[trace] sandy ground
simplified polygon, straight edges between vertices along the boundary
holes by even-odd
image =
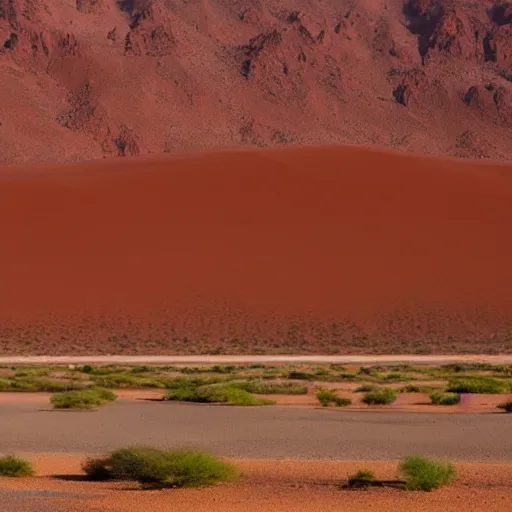
[[[39,452],[73,453],[102,452],[127,445],[144,444],[160,447],[195,447],[208,449],[223,456],[241,458],[352,459],[395,459],[414,453],[469,462],[507,462],[512,460],[512,444],[504,442],[510,434],[510,415],[502,413],[479,414],[470,412],[466,414],[410,412],[371,410],[359,411],[279,406],[251,408],[138,401],[120,401],[93,412],[53,411],[47,402],[0,402],[0,453]]]
[[[295,461],[238,460],[234,461],[243,474],[239,482],[199,490],[139,491],[126,484],[98,484],[82,482],[75,477],[80,474],[80,463],[84,456],[40,455],[29,457],[34,460],[39,477],[20,481],[0,479],[0,495],[2,502],[10,505],[10,510],[18,512],[50,512],[54,510],[85,511],[140,512],[150,510],[194,512],[239,512],[249,510],[261,510],[265,512],[288,512],[320,510],[328,512],[361,512],[374,509],[401,511],[456,512],[461,511],[480,512],[485,509],[491,512],[508,511],[512,493],[512,465],[482,464],[457,464],[458,478],[453,486],[428,493],[387,490],[349,491],[339,489],[338,484],[356,470],[365,467],[371,467],[379,478],[395,478],[398,462],[304,461],[299,463]],[[53,498],[51,493],[61,493]]]
[[[286,353],[297,354],[512,353],[512,316],[512,238],[506,235],[512,220],[512,173],[507,165],[420,157],[347,146],[249,151],[230,151],[102,161],[75,165],[15,168],[0,170],[0,283],[0,352],[4,355],[208,354]]]
[[[143,365],[147,364],[166,365],[202,364],[206,365],[227,364],[249,364],[254,363],[269,364],[273,363],[294,364],[306,363],[317,364],[353,364],[370,365],[377,364],[388,365],[399,364],[422,365],[439,365],[459,363],[485,363],[495,365],[501,365],[512,364],[512,355],[508,354],[491,355],[487,354],[470,355],[466,354],[438,355],[395,354],[397,355],[181,355],[177,356],[153,355],[141,355],[137,356],[115,355],[101,356],[93,355],[75,356],[71,355],[55,356],[48,355],[40,356],[0,356],[0,365],[23,365],[40,364],[51,365],[72,364],[76,365],[89,364]]]

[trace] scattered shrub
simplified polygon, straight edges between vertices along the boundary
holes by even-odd
[[[94,378],[95,385],[99,387],[112,389],[135,388],[165,388],[165,383],[158,379],[152,378],[142,377],[138,375],[120,373],[120,374],[101,375]]]
[[[410,393],[418,393],[422,392],[422,388],[416,385],[408,384],[410,385],[405,386],[400,390],[401,392]]]
[[[34,473],[31,463],[24,459],[13,456],[4,456],[0,458],[0,476],[9,477],[23,477],[32,476]]]
[[[375,476],[373,472],[368,470],[360,470],[353,475],[349,477],[348,483],[350,487],[359,487],[366,488],[370,486],[370,485],[376,481]]]
[[[432,404],[449,406],[458,404],[460,401],[460,395],[457,393],[446,393],[435,391],[430,394],[430,398],[432,402]]]
[[[200,403],[223,403],[229,405],[254,406],[271,405],[276,402],[256,398],[253,394],[247,391],[228,384],[215,384],[211,385],[201,386],[195,388],[191,387],[172,389],[164,398],[164,400],[193,402]]]
[[[351,405],[352,402],[351,399],[343,397],[335,396],[334,401],[335,405],[339,407],[341,407]]]
[[[503,382],[492,378],[480,376],[474,376],[472,377],[463,377],[452,379],[449,382],[447,392],[462,393],[498,394],[503,392],[505,386]]]
[[[331,403],[337,406],[347,406],[351,404],[351,400],[347,398],[339,397],[335,391],[333,390],[323,388],[319,388],[316,393],[316,396],[322,406],[325,407],[329,406]]]
[[[313,380],[315,376],[314,374],[306,372],[293,370],[289,372],[288,377],[289,379],[296,380]]]
[[[291,382],[272,382],[250,381],[239,381],[241,382],[233,381],[231,385],[255,394],[275,394],[296,395],[307,394],[308,390],[306,386]]]
[[[82,468],[91,480],[106,480],[113,479],[117,480],[136,481],[147,486],[195,487],[212,485],[218,482],[231,480],[237,477],[236,470],[230,465],[225,463],[213,456],[199,451],[165,451],[143,447],[135,447],[114,451],[107,457],[86,460]]]
[[[382,388],[375,391],[371,391],[365,394],[363,398],[363,402],[369,405],[387,405],[392,403],[396,400],[397,394],[395,390],[387,388]]]
[[[400,469],[406,481],[406,488],[410,490],[419,490],[428,491],[450,483],[455,478],[455,470],[453,465],[449,463],[442,463],[417,456],[406,457],[404,462],[401,464]]]
[[[512,401],[508,401],[503,403],[502,403],[497,406],[499,409],[503,409],[504,411],[508,413],[512,413]]]
[[[51,398],[51,402],[56,409],[91,409],[105,404],[109,402],[114,401],[117,397],[114,393],[109,390],[100,388],[92,388],[84,390],[65,392],[54,394]]]
[[[366,384],[366,385],[359,386],[359,387],[355,389],[355,392],[369,392],[376,391],[379,389],[378,386]]]

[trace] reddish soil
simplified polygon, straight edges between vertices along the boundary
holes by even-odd
[[[511,464],[456,464],[458,478],[453,485],[431,492],[406,492],[388,489],[376,489],[365,491],[348,491],[339,488],[339,483],[361,468],[371,468],[378,478],[396,479],[398,462],[332,461],[274,461],[258,460],[234,461],[243,474],[239,482],[202,489],[191,489],[160,491],[136,491],[130,484],[94,483],[74,480],[73,476],[81,473],[80,466],[83,456],[52,455],[33,457],[39,477],[19,480],[0,479],[0,494],[6,490],[22,493],[28,491],[70,493],[68,498],[41,497],[24,506],[23,510],[28,512],[53,511],[55,506],[69,507],[61,510],[132,512],[151,510],[172,511],[178,509],[183,511],[234,512],[256,509],[265,512],[287,512],[319,510],[331,512],[342,510],[348,512],[362,512],[379,507],[385,510],[429,512],[457,512],[461,510],[472,512],[487,510],[494,512],[510,511],[512,468]],[[73,494],[81,497],[73,499]],[[60,474],[58,479],[52,477]]]
[[[507,234],[512,223],[512,175],[510,166],[380,152],[359,148],[328,147],[223,152],[112,160],[66,166],[7,168],[0,172],[0,327],[0,347],[2,354],[135,354],[288,352],[399,353],[512,352],[512,238]]]
[[[87,0],[63,1],[0,0],[0,67],[2,91],[0,98],[0,162],[49,162],[222,147],[336,143],[377,144],[422,153],[448,154],[471,158],[509,158],[512,121],[512,32],[511,3],[504,0],[404,0],[393,2],[382,0],[199,0],[192,2],[173,0]]]

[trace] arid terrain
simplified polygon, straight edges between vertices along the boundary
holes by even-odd
[[[239,482],[203,489],[180,489],[165,491],[142,491],[125,484],[82,482],[80,464],[85,455],[53,454],[30,455],[35,464],[38,477],[16,481],[0,479],[0,497],[3,505],[15,512],[145,512],[149,510],[196,512],[242,512],[253,509],[269,512],[310,512],[318,510],[329,512],[361,512],[380,507],[398,512],[458,512],[462,510],[470,512],[506,512],[510,511],[512,469],[510,465],[457,463],[458,479],[452,486],[430,493],[383,489],[356,491],[340,490],[339,483],[360,467],[373,467],[381,477],[393,478],[396,473],[397,462],[382,461],[366,463],[362,461],[312,461],[236,460],[235,464],[244,473]]]
[[[425,157],[353,147],[320,147],[222,151],[107,160],[85,163],[4,168],[0,172],[0,347],[3,355],[210,354],[303,354],[395,354],[512,353],[512,238],[507,234],[512,223],[512,175],[510,165]]]
[[[376,144],[419,153],[452,155],[470,158],[511,158],[512,112],[512,4],[504,0],[467,1],[461,0],[198,0],[0,0],[0,163],[74,161],[116,155],[131,155],[231,147],[294,144]]]

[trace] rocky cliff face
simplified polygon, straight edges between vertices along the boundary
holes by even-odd
[[[0,162],[61,161],[219,147],[252,145],[345,143],[378,144],[411,151],[477,158],[511,158],[512,121],[512,3],[500,0],[477,2],[458,0],[327,0],[199,0],[192,2],[177,0],[0,0]]]

